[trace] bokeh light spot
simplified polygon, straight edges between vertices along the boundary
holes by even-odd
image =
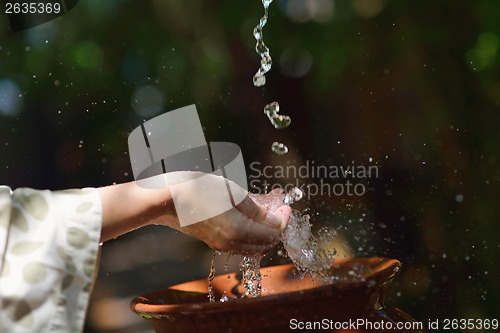
[[[10,80],[0,80],[0,114],[8,116],[15,116],[19,114],[22,106],[21,91],[17,84]]]
[[[142,117],[151,117],[156,115],[161,112],[164,106],[164,99],[162,94],[156,86],[148,85],[138,86],[134,92],[132,96],[132,106],[135,113]]]
[[[289,48],[282,53],[280,57],[280,64],[282,72],[286,75],[292,78],[299,78],[304,76],[312,69],[313,59],[311,54],[308,50],[302,49],[297,49]]]
[[[76,44],[73,48],[73,56],[75,60],[82,68],[91,69],[95,69],[99,68],[102,64],[102,54],[101,49],[98,45],[91,41],[84,41]]]
[[[325,22],[330,21],[333,15],[334,3],[332,0],[289,0],[286,4],[285,8],[285,12],[289,18],[293,21],[297,23],[305,23],[311,20],[321,22]]]
[[[376,16],[381,13],[385,6],[385,0],[353,0],[351,4],[352,4],[352,9],[354,13],[361,17],[366,18],[372,18]]]
[[[480,34],[475,48],[470,50],[466,55],[466,59],[471,68],[476,71],[480,71],[492,65],[497,55],[499,46],[500,46],[500,41],[498,37],[494,32],[487,31]]]

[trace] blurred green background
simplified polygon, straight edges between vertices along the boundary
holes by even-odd
[[[308,207],[315,227],[324,226],[338,230],[342,256],[385,256],[400,259],[405,267],[391,287],[387,304],[400,307],[421,321],[438,318],[498,318],[499,288],[500,132],[500,18],[500,2],[491,0],[436,1],[374,0],[276,0],[271,4],[269,21],[263,34],[274,61],[265,88],[255,88],[251,82],[261,60],[255,52],[252,31],[263,13],[261,1],[207,0],[82,0],[71,12],[53,21],[21,33],[11,33],[6,16],[0,14],[0,183],[16,188],[22,186],[53,189],[105,185],[133,180],[127,148],[127,135],[144,120],[192,103],[197,106],[207,141],[228,141],[240,144],[247,166],[256,161],[264,165],[304,165],[308,160],[320,165],[377,165],[379,177],[362,180],[368,190],[362,197],[318,195],[296,204],[297,210]],[[207,277],[212,253],[205,245],[166,228],[149,227],[121,237],[103,246],[100,274],[95,287],[85,332],[150,332],[147,324],[127,308],[132,297],[183,281]],[[281,113],[292,117],[292,125],[284,130],[274,130],[263,113],[263,106],[274,100],[280,102]],[[276,156],[269,151],[272,141],[282,141],[291,149],[288,155]],[[272,253],[266,260],[266,265],[284,261]],[[237,258],[230,258],[231,269],[237,269]],[[300,179],[300,183],[315,183],[314,179]],[[217,266],[224,267],[224,255]],[[285,184],[291,179],[277,179]]]

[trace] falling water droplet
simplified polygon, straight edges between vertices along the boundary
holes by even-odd
[[[224,271],[227,272],[229,271],[229,261],[231,257],[231,253],[230,255],[229,253],[226,259],[226,261],[224,265]]]
[[[262,0],[262,2],[264,6],[265,7],[267,8],[271,4],[273,0]]]
[[[293,204],[293,203],[302,199],[303,195],[303,191],[298,188],[299,187],[295,187],[291,189],[290,189],[283,199],[284,204],[287,205]]]
[[[271,103],[266,105],[264,108],[264,113],[269,117],[279,112],[280,107],[278,102],[275,101]]]
[[[271,103],[266,105],[264,109],[264,112],[268,117],[271,123],[274,127],[278,129],[282,129],[287,127],[289,126],[291,122],[291,118],[289,116],[281,115],[278,114],[280,108],[278,102],[273,102]]]
[[[258,54],[269,52],[269,49],[262,40],[258,40],[256,44],[255,49]]]
[[[264,86],[266,82],[266,79],[264,75],[260,75],[259,73],[256,73],[253,78],[253,82],[256,87]]]
[[[289,116],[279,115],[274,115],[271,121],[275,128],[280,129],[281,129],[285,128],[289,126],[291,122],[291,118]]]
[[[274,153],[281,155],[288,153],[288,147],[282,143],[277,142],[273,142],[271,149]]]
[[[257,25],[254,29],[253,34],[256,40],[257,40],[257,44],[262,43],[263,45],[262,36],[262,28],[258,26]]]
[[[214,295],[212,282],[215,276],[215,258],[217,254],[217,252],[214,252],[213,258],[212,258],[210,270],[209,274],[207,278],[208,284],[208,294],[209,302],[213,303],[216,302],[215,295]]]
[[[272,59],[269,54],[266,54],[266,53],[262,56],[261,63],[261,68],[262,72],[266,73],[267,72],[271,69],[272,65]]]

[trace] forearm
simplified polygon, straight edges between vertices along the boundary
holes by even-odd
[[[160,189],[148,189],[138,186],[136,182],[130,182],[99,188],[98,189],[102,204],[103,219],[101,237],[101,242],[114,238],[133,230],[149,224],[154,223],[161,219],[169,219],[169,216],[175,215],[175,211],[172,198],[168,188]]]

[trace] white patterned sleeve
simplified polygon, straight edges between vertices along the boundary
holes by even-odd
[[[51,192],[22,188],[11,191],[9,187],[0,186],[0,332],[19,333],[72,333],[81,332],[83,327],[90,294],[93,284],[97,265],[102,221],[102,211],[100,199],[96,189],[71,190]]]

